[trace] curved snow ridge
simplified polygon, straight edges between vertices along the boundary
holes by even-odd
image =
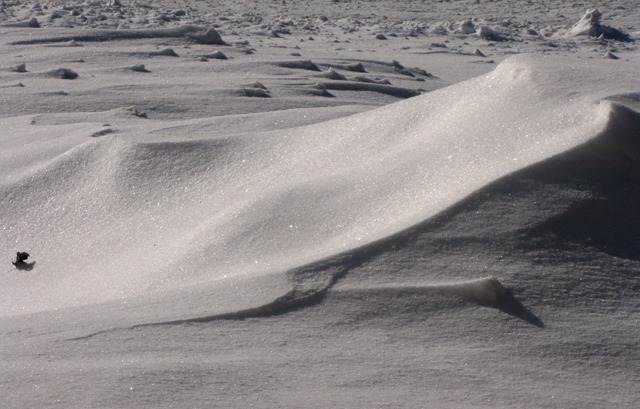
[[[628,84],[638,84],[636,65],[619,63],[615,79],[607,72],[607,61],[588,65],[572,59],[517,56],[507,59],[490,74],[371,111],[308,126],[244,134],[221,135],[217,120],[202,119],[183,127],[160,132],[156,120],[136,120],[135,130],[82,141],[39,169],[33,168],[2,188],[0,202],[5,229],[0,242],[3,248],[29,252],[37,262],[38,275],[18,276],[2,288],[2,313],[26,312],[90,304],[180,288],[213,286],[226,277],[258,276],[287,271],[303,271],[308,266],[388,238],[433,217],[497,179],[608,134],[613,144],[634,143],[637,126],[627,120],[635,111],[603,98],[636,92]],[[289,273],[296,291],[321,293],[336,274],[320,272],[316,278]],[[167,141],[143,143],[132,141],[157,140],[159,131]],[[336,268],[339,272],[349,268],[348,260]],[[93,261],[90,266],[76,261],[85,257]],[[597,155],[591,162],[602,162]]]
[[[446,283],[396,285],[392,284],[376,284],[371,283],[367,286],[337,286],[330,291],[320,307],[324,313],[333,317],[335,323],[340,324],[360,323],[364,321],[389,319],[395,322],[428,318],[435,315],[454,315],[467,309],[480,307],[498,310],[512,315],[516,315],[539,327],[544,327],[543,323],[516,300],[509,289],[505,288],[501,282],[493,276],[477,279],[457,281]]]
[[[543,323],[516,300],[508,289],[494,277],[466,280],[460,282],[419,285],[391,285],[368,282],[341,285],[340,280],[349,274],[352,269],[387,251],[398,251],[399,247],[391,243],[402,243],[404,237],[420,230],[430,219],[426,219],[409,228],[359,247],[300,268],[292,269],[287,273],[294,288],[289,294],[261,307],[217,316],[194,318],[189,322],[204,322],[217,319],[232,319],[282,314],[301,307],[307,307],[324,301],[327,297],[345,299],[374,299],[384,303],[397,299],[405,298],[415,308],[416,298],[444,297],[455,305],[471,304],[498,308],[540,327],[544,327]],[[585,142],[544,161],[519,170],[535,169],[545,164],[551,168],[556,168],[555,161],[577,164],[578,169],[572,169],[579,177],[589,179],[595,175],[599,178],[640,180],[640,140],[637,136],[640,131],[640,113],[622,103],[602,101],[607,113],[602,131]],[[625,94],[621,96],[611,96],[613,100],[635,101],[635,94]],[[572,185],[574,173],[565,178],[567,186]],[[570,209],[560,217],[573,218]],[[512,174],[507,174],[502,179],[506,182]]]
[[[101,200],[95,204],[95,211],[128,211],[124,205],[144,206],[145,202],[140,202],[140,196],[149,200],[161,193],[164,198],[181,193],[205,172],[216,166],[221,167],[221,163],[233,148],[233,144],[223,138],[203,142],[161,143],[148,144],[132,142],[117,136],[110,135],[97,139],[87,139],[55,156],[37,161],[31,166],[15,174],[8,173],[9,180],[0,187],[5,195],[15,195],[19,203],[24,207],[40,205],[45,202],[42,198],[46,196],[50,202],[67,195],[75,195],[75,199],[94,197]],[[86,135],[91,125],[81,127],[75,133]],[[109,201],[119,209],[109,209],[107,205]]]
[[[476,307],[488,307],[517,318],[540,328],[545,328],[545,323],[515,298],[510,290],[494,277],[457,281],[449,283],[414,285],[401,285],[337,286],[329,292],[322,307],[325,314],[333,314],[337,323],[345,323],[360,322],[372,319],[391,319],[395,324],[405,319],[413,324],[417,318],[426,318],[438,314],[450,314],[454,311]]]
[[[611,96],[609,118],[605,130],[593,142],[594,146],[591,150],[592,164],[601,167],[606,167],[613,171],[616,171],[631,179],[640,180],[640,112],[631,107],[635,105],[640,107],[640,94],[625,94]]]
[[[449,283],[439,283],[419,285],[401,285],[353,286],[345,286],[331,290],[332,294],[339,293],[341,297],[347,296],[365,299],[373,296],[377,298],[409,298],[417,296],[443,296],[451,298],[456,298],[461,301],[487,306],[494,306],[510,297],[510,292],[496,277],[487,277],[477,279],[465,280]]]
[[[329,297],[336,299],[341,306],[363,303],[367,304],[367,315],[372,316],[381,312],[369,306],[375,303],[384,304],[384,311],[402,304],[411,309],[411,313],[415,315],[418,304],[430,301],[437,303],[442,307],[456,307],[472,305],[501,309],[518,304],[508,289],[495,277],[484,278],[447,283],[410,286],[347,287],[349,288],[331,289],[336,282],[331,282],[327,287],[312,289],[295,288],[286,294],[270,302],[256,307],[223,313],[164,321],[137,324],[129,327],[104,330],[74,338],[69,340],[84,340],[103,333],[117,330],[156,326],[177,325],[205,323],[223,320],[242,320],[252,318],[263,318],[290,313],[299,309],[316,306]],[[434,306],[430,303],[425,303],[427,310]],[[401,310],[394,310],[394,314],[401,314]]]
[[[66,42],[72,41],[79,42],[105,41],[138,39],[157,38],[183,38],[204,44],[223,45],[227,44],[221,38],[217,31],[212,27],[202,27],[188,25],[180,27],[169,28],[139,29],[95,30],[83,34],[65,35],[50,37],[30,38],[32,39],[15,41],[8,43],[11,45],[25,45],[49,43]]]
[[[399,98],[412,98],[421,95],[421,91],[419,90],[388,85],[363,82],[343,81],[338,81],[336,82],[323,82],[322,85],[329,90],[352,91],[370,91],[393,96]]]

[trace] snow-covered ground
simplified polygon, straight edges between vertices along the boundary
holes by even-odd
[[[465,408],[636,408],[640,402],[640,75],[640,4],[636,1],[610,1],[592,5],[553,1],[184,1],[27,1],[0,1],[0,255],[0,407],[56,407]],[[29,259],[16,263],[16,252],[29,252]]]

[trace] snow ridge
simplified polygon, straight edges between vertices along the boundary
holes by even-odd
[[[118,132],[90,138],[103,124],[32,126],[30,139],[41,141],[50,133],[54,147],[46,156],[24,148],[19,166],[6,168],[0,201],[7,233],[2,238],[2,248],[25,247],[38,263],[39,275],[18,276],[3,289],[2,313],[6,315],[56,308],[73,307],[184,288],[214,288],[221,280],[279,274],[341,255],[390,237],[426,221],[500,178],[596,139],[609,148],[596,150],[587,167],[608,164],[633,176],[637,170],[637,111],[604,99],[629,92],[597,70],[583,69],[580,79],[563,59],[523,56],[510,57],[490,74],[379,109],[315,125],[260,133],[225,135],[207,126],[207,119],[174,123],[133,118],[114,127]],[[323,273],[288,275],[294,289],[275,305],[304,304],[324,293],[349,266],[339,261]],[[191,140],[162,139],[164,134],[190,134]],[[619,74],[630,78],[620,84],[637,83],[633,69]],[[91,267],[74,261],[79,257],[91,257]],[[563,85],[574,82],[586,84],[578,89]]]
[[[72,42],[70,41],[79,42],[104,41],[158,38],[182,38],[203,44],[220,45],[225,45],[225,43],[217,32],[214,27],[202,27],[187,25],[178,27],[169,28],[132,29],[102,30],[91,31],[85,34],[64,35],[53,37],[47,37],[35,38],[10,42],[9,45],[24,45],[53,43]]]

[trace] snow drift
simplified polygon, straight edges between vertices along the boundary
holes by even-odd
[[[602,14],[596,9],[588,9],[583,16],[568,32],[573,36],[583,36],[598,37],[625,42],[630,42],[634,41],[629,35],[616,28],[602,24],[601,21]]]
[[[215,45],[226,45],[219,33],[212,27],[200,27],[188,25],[172,28],[127,29],[108,30],[106,29],[91,31],[87,33],[79,34],[62,35],[54,37],[48,37],[34,38],[27,40],[21,40],[8,43],[14,45],[56,43],[71,42],[85,42],[138,39],[159,38],[182,38],[202,44]]]
[[[582,146],[599,146],[581,153],[584,169],[605,169],[624,178],[637,178],[640,153],[638,111],[610,99],[638,90],[637,70],[631,65],[612,78],[604,60],[592,66],[573,60],[522,55],[509,58],[490,74],[379,109],[336,120],[303,127],[248,134],[225,134],[212,118],[170,122],[140,118],[115,111],[74,123],[52,113],[47,120],[34,121],[34,116],[0,119],[3,128],[11,130],[3,135],[0,188],[1,247],[8,250],[7,261],[15,251],[28,251],[37,262],[31,273],[17,272],[8,262],[4,270],[0,314],[4,316],[132,299],[136,296],[197,292],[204,295],[232,282],[237,289],[268,277],[279,277],[278,286],[271,295],[295,306],[322,296],[357,263],[362,254],[376,250],[376,245],[432,218],[482,188],[513,173]],[[197,316],[201,311],[189,311],[186,305],[166,305],[155,317]],[[235,303],[209,309],[209,315],[229,313]],[[240,290],[233,293],[252,309],[251,295]],[[111,132],[103,132],[106,121]]]

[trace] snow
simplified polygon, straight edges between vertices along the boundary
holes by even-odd
[[[3,2],[0,84],[0,248],[6,262],[0,271],[0,381],[3,407],[576,407],[636,407],[638,400],[638,244],[640,89],[636,43],[582,35],[588,20],[583,11],[560,2],[529,3],[523,13],[511,14],[510,3],[334,2],[331,7],[300,1],[236,5],[196,2],[87,2],[75,5],[49,0],[34,6]],[[611,32],[634,32],[637,15],[599,6],[595,23]],[[20,270],[11,264],[18,250],[31,254]],[[559,13],[579,22],[569,32]],[[24,23],[37,16],[41,28]],[[600,18],[623,29],[601,26]]]

